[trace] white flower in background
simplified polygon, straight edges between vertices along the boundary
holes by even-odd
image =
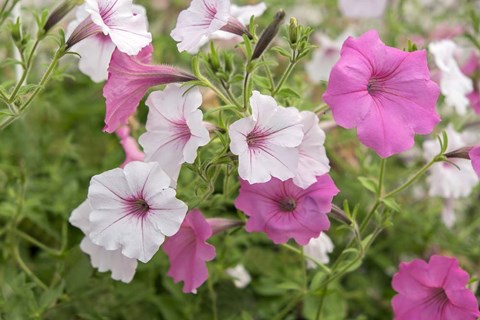
[[[177,179],[181,166],[184,162],[191,163],[195,161],[198,148],[207,144],[210,139],[208,130],[203,120],[203,113],[199,108],[202,103],[202,96],[198,88],[190,89],[186,87],[181,87],[177,85],[169,85],[162,91],[158,91],[151,93],[147,100],[146,104],[149,108],[148,116],[146,126],[146,132],[139,138],[139,142],[144,149],[146,162],[154,161],[159,163],[161,168],[173,179]]]
[[[158,250],[166,236],[173,236],[178,230],[185,217],[187,210],[186,204],[176,198],[176,191],[170,187],[171,180],[158,163],[147,163],[135,161],[127,164],[123,170],[119,168],[105,172],[92,178],[88,193],[88,200],[93,210],[89,217],[90,225],[89,238],[95,244],[103,247],[107,250],[120,250],[123,255],[129,258],[137,259],[145,263],[149,261]]]
[[[245,288],[251,281],[252,280],[250,275],[243,265],[239,264],[232,268],[229,268],[224,271],[229,275],[229,276],[233,278],[234,285],[238,288]]]
[[[300,113],[303,129],[304,137],[298,149],[299,153],[299,158],[297,170],[293,182],[298,186],[305,189],[317,181],[317,177],[329,172],[330,168],[324,145],[325,139],[325,134],[319,125],[319,120],[315,113],[308,111],[304,111]]]
[[[76,14],[76,19],[69,24],[67,30],[67,39],[75,32],[78,26],[91,18],[94,22],[98,24],[98,30],[90,36],[75,44],[71,50],[80,55],[79,70],[90,77],[95,82],[100,82],[106,80],[108,76],[108,67],[114,50],[118,46],[119,50],[128,54],[134,55],[151,42],[151,35],[147,31],[148,22],[146,16],[146,11],[144,7],[137,5],[132,5],[130,1],[121,0],[114,5],[107,3],[113,1],[99,1],[98,5],[93,1],[88,1],[77,9]],[[123,26],[116,26],[115,19],[122,22]],[[112,25],[110,30],[106,24]],[[105,23],[101,19],[105,19]]]
[[[462,73],[455,59],[455,53],[460,50],[452,40],[441,40],[441,41],[435,42],[429,44],[429,50],[434,56],[436,65],[440,69],[441,73],[440,87],[443,95],[445,96],[447,105],[455,107],[457,113],[465,116],[469,102],[467,95],[473,91],[473,81]]]
[[[341,12],[345,17],[354,18],[378,18],[382,16],[385,10],[389,0],[339,0],[339,7]]]
[[[308,244],[304,246],[304,254],[314,258],[321,263],[326,264],[330,261],[329,257],[329,253],[333,252],[334,247],[333,243],[326,233],[322,232],[319,237],[311,239]],[[312,269],[316,268],[318,266],[314,262],[307,258],[307,268]]]
[[[244,24],[232,14],[230,0],[193,0],[188,8],[180,13],[178,17],[175,29],[171,33],[171,37],[178,42],[177,48],[180,52],[185,51],[192,54],[197,53],[200,47],[216,32],[220,30],[232,33],[238,35],[247,34],[247,30]],[[245,12],[240,12],[241,16]]]
[[[443,223],[444,223],[447,228],[452,228],[456,220],[455,207],[456,200],[452,198],[448,198],[443,201],[442,218]]]
[[[298,168],[299,158],[298,147],[301,143],[304,136],[302,128],[301,118],[297,109],[280,107],[271,96],[262,95],[258,91],[254,91],[250,100],[253,115],[234,122],[228,129],[231,140],[230,147],[232,153],[239,156],[239,174],[242,179],[247,180],[250,184],[266,182],[275,177],[283,181],[294,177]]]
[[[112,279],[128,283],[132,280],[136,270],[138,260],[126,257],[122,254],[120,249],[109,251],[102,247],[92,243],[90,239],[86,236],[82,241],[80,245],[81,250],[90,256],[91,263],[93,267],[97,268],[99,272],[112,271]],[[74,226],[82,230],[84,234],[88,235],[90,228],[89,215],[92,213],[92,209],[87,199],[77,208],[73,211],[68,221]]]
[[[306,63],[306,70],[309,77],[313,82],[328,81],[331,70],[340,57],[340,53],[343,43],[351,34],[349,31],[342,33],[336,40],[332,40],[327,36],[323,34],[316,35],[316,37],[319,47],[314,51],[312,60]]]

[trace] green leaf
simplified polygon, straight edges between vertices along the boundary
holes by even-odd
[[[378,186],[376,182],[372,178],[362,177],[358,177],[358,179],[362,186],[366,189],[374,193],[376,193],[378,188]]]
[[[385,205],[388,208],[396,212],[401,212],[401,208],[399,204],[392,198],[387,198],[382,201]]]
[[[292,89],[288,88],[283,88],[277,93],[277,97],[285,99],[290,98],[295,98],[300,99],[301,97],[299,94]]]
[[[291,52],[290,52],[287,50],[281,47],[273,47],[271,50],[276,52],[285,57],[290,58],[292,57]]]

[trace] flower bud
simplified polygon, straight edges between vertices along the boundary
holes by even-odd
[[[251,60],[259,58],[273,40],[277,34],[280,26],[282,22],[285,17],[285,13],[282,9],[276,13],[276,14],[272,23],[265,29],[260,38],[254,50]]]
[[[336,219],[337,220],[343,222],[348,225],[351,225],[352,221],[348,218],[346,214],[342,209],[337,206],[333,204],[332,207],[332,211],[331,209],[330,215]]]
[[[212,229],[213,235],[214,235],[227,230],[231,228],[242,226],[244,224],[243,221],[230,219],[222,218],[209,218],[211,219],[207,219],[207,221],[210,225]]]
[[[298,40],[298,23],[296,18],[292,17],[290,20],[289,31],[289,40],[291,44],[296,44]]]
[[[66,0],[60,4],[50,15],[46,23],[43,28],[46,34],[51,28],[52,28],[68,14],[72,9],[78,5],[82,4],[84,2],[81,0]]]
[[[467,146],[445,154],[443,155],[447,158],[458,158],[470,160],[470,156],[469,154],[470,152],[473,148],[473,146]]]

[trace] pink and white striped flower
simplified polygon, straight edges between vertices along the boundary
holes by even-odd
[[[178,231],[187,211],[187,205],[176,198],[176,191],[170,187],[171,180],[158,163],[130,162],[123,170],[119,168],[108,171],[93,177],[90,183],[88,199],[93,210],[89,217],[90,225],[89,238],[93,243],[110,251],[119,249],[124,256],[147,263],[158,250],[166,236],[172,236]]]
[[[272,97],[260,94],[258,91],[254,91],[250,100],[252,108],[252,116],[238,120],[229,127],[229,134],[231,139],[230,150],[239,157],[239,173],[240,177],[252,184],[266,182],[275,177],[283,181],[292,178],[296,175],[299,162],[299,153],[298,148],[304,137],[302,120],[297,109],[280,107]]]
[[[182,162],[193,163],[197,155],[197,149],[201,146],[206,145],[210,140],[209,134],[208,130],[203,122],[203,112],[199,109],[202,103],[202,96],[200,92],[197,88],[191,89],[174,85],[169,85],[162,91],[157,91],[150,94],[146,103],[149,107],[149,111],[146,126],[147,132],[142,135],[139,140],[146,154],[145,160],[158,162],[162,168],[175,180],[179,173]]]

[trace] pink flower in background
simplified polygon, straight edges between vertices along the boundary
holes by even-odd
[[[178,232],[174,235],[166,240],[163,248],[170,260],[170,268],[167,275],[173,278],[175,282],[184,281],[183,293],[196,293],[196,289],[204,283],[208,277],[208,270],[205,262],[215,259],[215,248],[206,242],[212,235],[212,228],[199,210],[194,210],[188,213]]]
[[[376,31],[372,30],[357,38],[348,38],[344,44],[339,62],[333,68],[324,98],[325,102],[331,107],[335,121],[341,126],[349,129],[356,128],[360,141],[377,152],[383,158],[408,150],[414,145],[414,134],[430,134],[440,119],[435,110],[435,105],[439,95],[439,87],[430,79],[425,50],[417,51],[409,53],[384,45]]]
[[[95,82],[100,82],[106,80],[108,76],[108,71],[107,71],[111,58],[116,46],[109,35],[105,35],[103,32],[99,32],[77,43],[71,51],[78,53],[80,55],[79,70],[90,77]],[[76,27],[90,15],[86,10],[86,5],[83,6],[79,7],[76,13],[76,20],[73,21],[68,25],[67,36],[72,34]],[[141,17],[145,22],[145,31],[147,23],[146,16],[146,11],[144,7],[137,5],[132,6],[133,15]]]
[[[139,141],[146,153],[146,161],[153,161],[158,162],[163,169],[175,180],[178,176],[182,162],[193,163],[196,159],[198,147],[208,144],[210,139],[208,130],[203,122],[203,112],[199,109],[202,103],[202,96],[198,88],[181,87],[174,85],[169,85],[162,91],[158,91],[151,93],[147,100],[149,111],[146,126],[146,132],[140,137]]]
[[[473,167],[478,176],[480,177],[480,146],[475,146],[477,147],[472,148],[469,154],[471,161]]]
[[[466,75],[473,78],[473,91],[467,95],[467,99],[468,98],[472,107],[477,114],[480,114],[480,73],[479,75],[480,69],[480,57],[476,53],[472,53],[467,61],[463,66],[461,70]]]
[[[102,247],[94,244],[87,236],[83,238],[83,239],[80,245],[81,250],[90,256],[91,263],[93,267],[98,269],[99,272],[112,271],[112,279],[128,283],[133,279],[137,266],[137,260],[127,257],[122,254],[120,249],[109,251]],[[77,208],[73,211],[68,221],[74,226],[82,230],[85,235],[89,235],[90,229],[90,225],[89,216],[93,210],[87,199]]]
[[[317,181],[317,177],[329,172],[330,168],[324,145],[325,139],[325,134],[319,125],[319,120],[315,113],[308,111],[304,111],[300,113],[303,126],[304,137],[298,149],[299,153],[299,158],[298,165],[293,182],[300,187],[304,189],[315,183]]]
[[[283,182],[273,177],[268,183],[251,184],[244,180],[240,180],[241,186],[239,195],[235,201],[235,207],[250,217],[245,227],[248,232],[265,232],[270,239],[276,244],[285,243],[292,237],[299,245],[307,245],[312,238],[317,238],[321,232],[329,229],[330,225],[327,214],[331,209],[333,198],[339,191],[329,175],[317,176],[317,182],[306,189],[302,189],[294,184],[291,179]]]
[[[107,250],[121,250],[122,254],[129,258],[138,259],[146,264],[158,250],[166,236],[172,236],[178,231],[187,211],[187,206],[175,197],[176,191],[170,187],[171,181],[167,174],[161,169],[158,163],[131,162],[123,169],[114,169],[93,177],[90,183],[88,199],[93,210],[89,216],[90,224],[89,238],[95,244],[103,247]]]
[[[400,265],[400,270],[394,276],[392,282],[393,289],[398,293],[392,300],[392,304],[395,320],[451,320],[455,319],[468,320],[476,320],[480,315],[478,308],[478,304],[474,294],[470,290],[466,288],[469,280],[469,275],[459,267],[458,261],[454,258],[439,256],[432,256],[428,263],[422,260],[417,259],[407,263],[403,262]]]
[[[175,28],[171,33],[172,38],[179,43],[177,45],[180,52],[185,51],[193,54],[197,53],[201,45],[214,33],[220,30],[239,35],[248,34],[248,31],[242,23],[230,13],[231,7],[230,0],[193,0],[189,8],[181,12],[178,17],[177,23]]]
[[[280,107],[272,97],[260,94],[258,91],[254,91],[250,100],[252,108],[252,116],[238,120],[229,127],[229,134],[231,139],[230,148],[233,153],[239,156],[239,174],[241,178],[252,183],[268,182],[274,176],[283,181],[295,176],[299,160],[298,147],[301,143],[304,136],[299,112],[291,108]]]
[[[195,80],[195,77],[173,67],[164,65],[150,65],[151,58],[153,50],[153,46],[148,46],[141,51],[138,55],[134,57],[124,54],[117,50],[113,54],[108,71],[109,71],[109,76],[103,90],[103,94],[106,99],[106,114],[104,131],[111,133],[115,131],[119,126],[125,124],[130,116],[134,114],[138,105],[150,87],[158,85]]]
[[[351,18],[378,18],[382,16],[387,6],[388,0],[339,0],[339,6],[340,10],[344,16]]]
[[[83,10],[87,13],[79,13],[78,17],[85,17],[82,21],[78,23],[76,27],[72,32],[67,42],[67,47],[70,48],[79,42],[90,37],[102,34],[108,37],[120,51],[129,55],[135,55],[139,53],[141,49],[151,43],[152,38],[151,34],[147,31],[147,22],[145,14],[136,14],[132,0],[86,0],[84,6],[77,10]],[[96,51],[101,48],[91,47],[90,49]]]
[[[126,158],[124,162],[120,166],[120,168],[124,168],[128,163],[135,161],[143,161],[145,154],[140,150],[136,141],[130,134],[130,128],[127,126],[122,126],[116,130],[116,134],[120,139],[120,143],[124,150]]]

